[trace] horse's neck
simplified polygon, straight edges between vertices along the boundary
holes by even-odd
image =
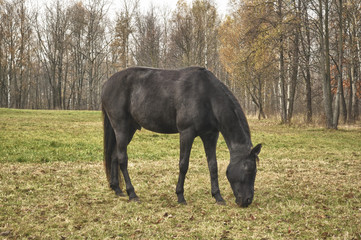
[[[239,119],[239,115],[233,113],[227,115],[231,116],[224,123],[221,128],[221,132],[226,142],[231,155],[231,159],[237,156],[248,154],[251,149],[252,145],[247,121],[244,119]],[[230,111],[234,111],[232,108]]]
[[[245,133],[243,129],[239,126],[238,129],[227,129],[227,131],[223,131],[222,134],[227,144],[232,159],[232,156],[238,156],[248,154],[251,149],[252,144],[251,141],[250,137]]]
[[[237,156],[241,155],[248,154],[250,150],[252,145],[250,135],[249,127],[246,119],[237,100],[224,84],[223,84],[212,74],[210,74],[210,79],[214,86],[216,90],[215,91],[217,97],[212,102],[214,113],[219,122],[219,128],[226,142],[230,152],[231,156]]]

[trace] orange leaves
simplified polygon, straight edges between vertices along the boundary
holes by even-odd
[[[226,69],[228,73],[233,74],[236,68],[236,64],[241,56],[240,56],[240,45],[241,47],[240,40],[241,38],[239,26],[234,19],[228,16],[224,23],[221,26],[219,30],[219,35],[221,44],[220,51],[220,58],[223,65]]]
[[[272,42],[277,33],[270,24],[271,20],[265,20],[271,16],[269,7],[266,2],[257,4],[253,2],[247,2],[243,5],[230,16],[228,16],[219,29],[219,36],[221,44],[220,51],[220,56],[221,62],[226,69],[234,78],[241,79],[252,79],[256,75],[263,74],[273,64],[275,58],[275,54],[273,50],[274,46]]]

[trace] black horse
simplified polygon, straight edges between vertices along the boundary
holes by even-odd
[[[199,67],[192,67],[179,70],[166,70],[137,67],[133,67],[114,74],[104,85],[102,93],[102,108],[104,120],[104,160],[107,177],[111,187],[117,195],[124,196],[119,184],[120,169],[123,175],[129,200],[139,201],[130,179],[127,168],[128,164],[127,147],[137,129],[139,130],[143,127],[151,131],[169,134],[180,133],[180,149],[179,176],[176,191],[179,203],[186,203],[184,196],[184,183],[189,164],[189,158],[194,138],[200,136],[203,142],[211,178],[211,192],[217,203],[226,204],[220,193],[218,181],[218,173],[216,157],[216,148],[219,132],[223,135],[230,152],[230,162],[226,173],[238,205],[246,207],[252,203],[254,192],[254,185],[257,169],[256,164],[261,148],[260,144],[252,149],[252,145],[249,127],[245,116],[237,100],[224,84],[219,81],[210,71]]]

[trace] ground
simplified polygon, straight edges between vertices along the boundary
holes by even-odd
[[[219,139],[217,149],[220,189],[228,205],[219,207],[211,197],[209,174],[201,141],[196,139],[192,151],[189,170],[185,185],[185,196],[189,205],[178,205],[175,190],[178,174],[178,162],[179,146],[178,135],[162,135],[143,130],[137,133],[129,147],[129,171],[136,191],[142,203],[129,203],[126,198],[118,198],[108,187],[102,160],[102,125],[100,112],[74,111],[40,111],[0,109],[0,239],[157,239],[357,239],[361,239],[361,128],[356,126],[342,126],[340,130],[327,130],[317,126],[283,126],[272,120],[249,120],[253,143],[263,143],[255,186],[255,200],[249,208],[238,208],[225,174],[229,159],[229,154],[223,138]]]

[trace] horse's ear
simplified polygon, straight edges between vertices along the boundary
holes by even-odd
[[[261,150],[262,146],[262,144],[259,144],[257,145],[251,150],[250,155],[252,156],[256,156],[257,157]]]

